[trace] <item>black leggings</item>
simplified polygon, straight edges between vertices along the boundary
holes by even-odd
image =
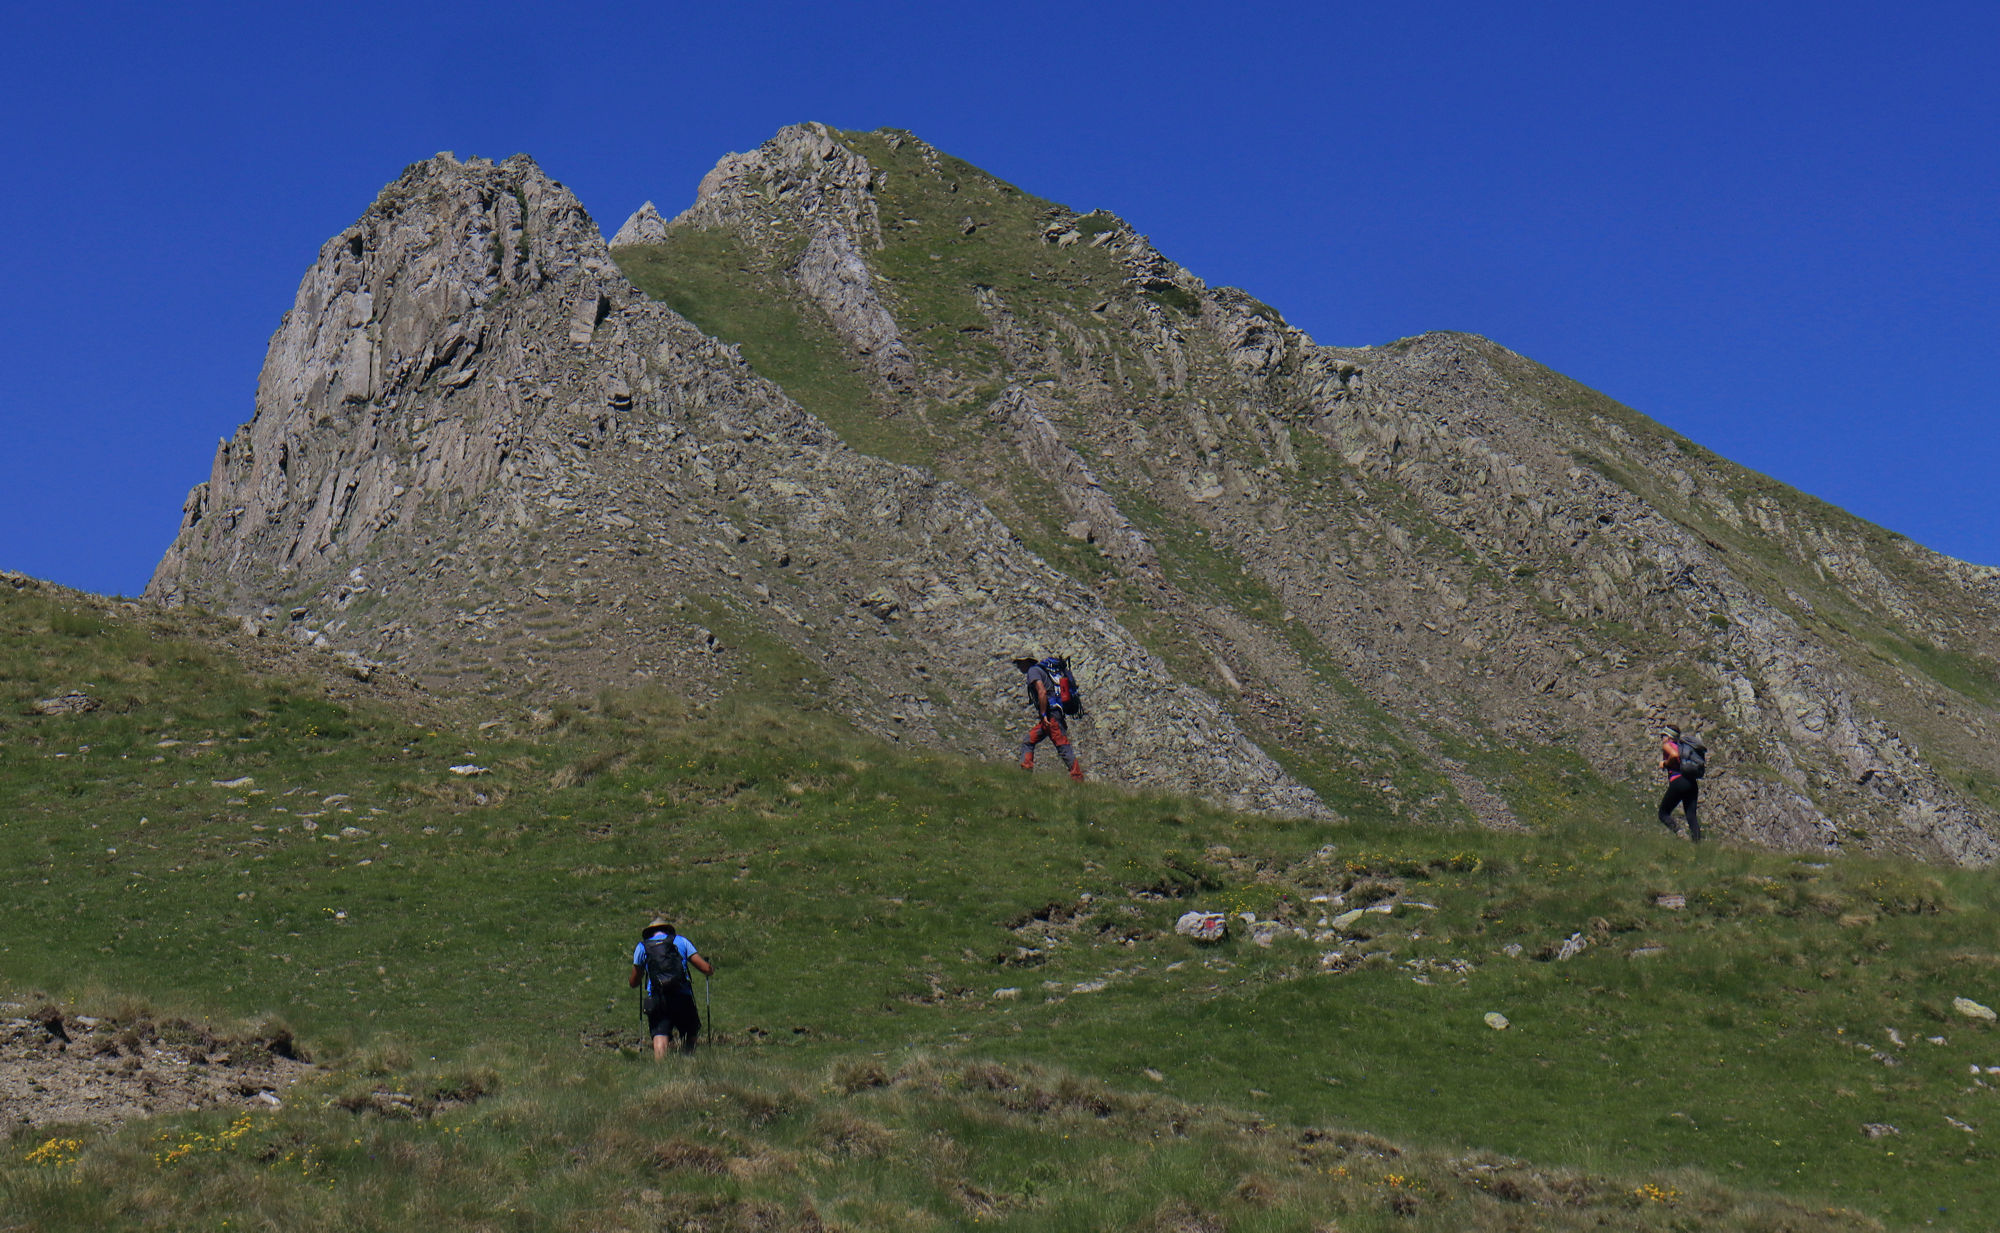
[[[1670,830],[1679,831],[1671,816],[1676,805],[1683,805],[1691,841],[1698,843],[1702,839],[1698,817],[1699,780],[1677,775],[1669,780],[1665,793],[1660,803],[1658,813],[1660,824]]]

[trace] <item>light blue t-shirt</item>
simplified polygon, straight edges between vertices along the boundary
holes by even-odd
[[[676,936],[673,940],[675,947],[682,959],[683,970],[686,970],[687,960],[697,953],[695,946],[684,936]],[[635,966],[644,969],[646,963],[645,938],[635,948],[632,962]],[[664,937],[663,933],[655,933],[648,936],[652,938]],[[646,980],[647,992],[650,993],[650,975]]]

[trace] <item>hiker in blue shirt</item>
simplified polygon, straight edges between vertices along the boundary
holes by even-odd
[[[706,975],[713,973],[712,965],[696,952],[696,947],[663,918],[655,916],[642,930],[641,939],[634,951],[629,987],[645,987],[645,1009],[655,1060],[664,1060],[673,1034],[682,1036],[682,1053],[693,1055],[702,1025],[687,972],[689,965]]]

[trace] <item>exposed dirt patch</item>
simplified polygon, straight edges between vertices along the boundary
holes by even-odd
[[[206,1026],[175,1019],[66,1017],[51,1004],[26,1017],[0,1019],[0,1137],[38,1126],[68,1123],[111,1124],[177,1110],[220,1105],[277,1107],[291,1085],[315,1070],[284,1030],[233,1037],[217,1036]]]

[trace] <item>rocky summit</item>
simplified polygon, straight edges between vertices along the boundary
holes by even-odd
[[[2000,571],[1954,561],[1735,465],[1611,400],[1480,337],[1439,333],[1367,348],[1323,347],[1252,296],[1184,271],[1118,215],[1046,202],[901,132],[850,133],[804,124],[718,163],[677,218],[644,204],[608,243],[574,196],[525,157],[418,162],[320,252],[270,345],[251,419],[220,447],[147,594],[233,613],[252,630],[328,647],[362,672],[384,662],[437,688],[526,704],[650,683],[701,700],[739,691],[841,713],[885,739],[1008,758],[1028,720],[1012,656],[1021,649],[1069,656],[1088,694],[1078,742],[1090,776],[1187,792],[1258,811],[1517,826],[1608,812],[1649,827],[1658,725],[1699,730],[1712,753],[1703,821],[1718,837],[1810,852],[1856,848],[1983,866],[2000,850]]]

